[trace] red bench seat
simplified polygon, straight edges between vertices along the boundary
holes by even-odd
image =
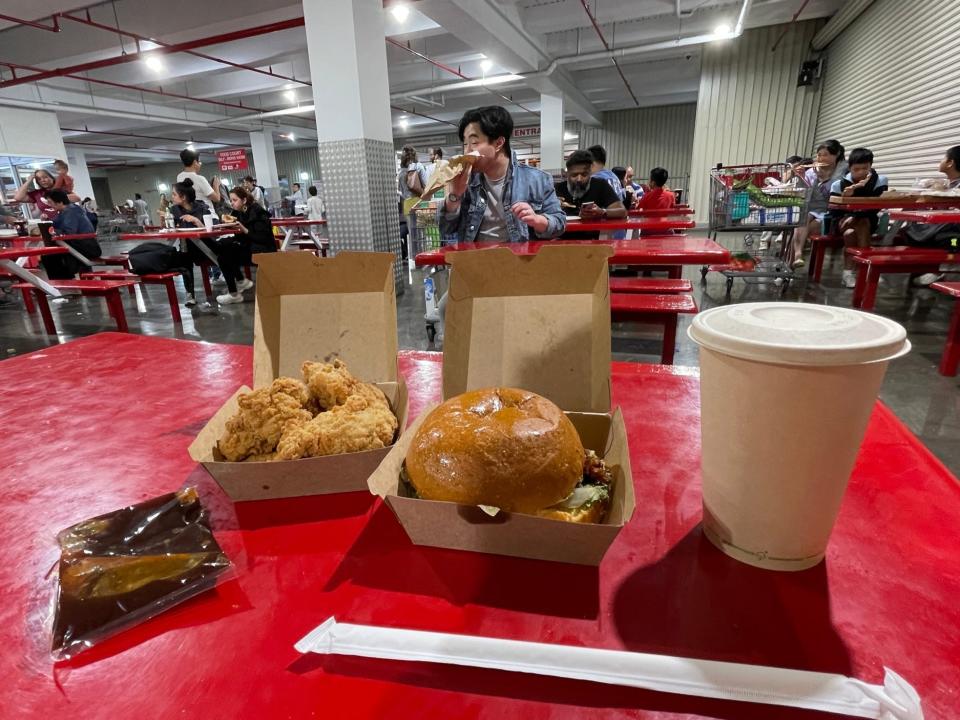
[[[611,293],[659,293],[663,294],[688,293],[692,291],[692,281],[684,279],[664,278],[639,278],[611,277],[609,283]]]
[[[175,279],[180,276],[180,272],[173,272],[139,275],[117,271],[96,271],[81,274],[81,279],[98,280],[130,280],[136,283],[163,285],[166,290],[173,321],[178,324],[182,323],[178,297],[175,285]]]
[[[132,285],[137,285],[136,281],[125,280],[121,281],[89,280],[47,280],[48,284],[62,291],[74,292],[87,296],[97,296],[104,297],[111,316],[117,324],[118,332],[129,332],[122,302],[119,291]],[[45,292],[37,286],[27,283],[19,283],[11,287],[21,290],[25,298],[25,305],[30,306],[26,300],[31,292],[40,312],[47,333],[53,335],[57,333]]]
[[[868,311],[874,309],[879,278],[883,274],[918,274],[939,272],[942,264],[960,262],[960,257],[942,250],[898,246],[877,248],[847,248],[846,252],[852,259],[858,271],[852,301],[853,307]]]
[[[679,314],[695,314],[698,310],[696,303],[691,295],[681,294],[611,293],[611,322],[636,322],[661,324],[664,329],[661,364],[672,365],[675,350],[677,322]]]
[[[948,330],[945,346],[938,369],[941,375],[952,377],[957,375],[958,365],[960,361],[960,302],[956,302],[954,306]],[[955,298],[960,298],[960,282],[946,282],[941,281],[931,284],[930,288]]]

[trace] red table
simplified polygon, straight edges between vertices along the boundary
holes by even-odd
[[[306,228],[309,236],[320,253],[324,256],[326,256],[327,247],[317,234],[316,227],[326,225],[327,221],[323,219],[319,220],[310,220],[303,218],[279,218],[270,220],[273,226],[285,228],[285,236],[280,248],[281,252],[288,250],[295,231],[300,228]]]
[[[852,307],[864,310],[873,310],[881,274],[888,273],[918,274],[939,271],[941,265],[957,263],[958,257],[955,253],[936,248],[918,248],[907,246],[878,247],[865,248],[845,248],[845,254],[851,256],[856,266],[857,276],[852,299]]]
[[[896,222],[914,222],[928,224],[939,224],[956,223],[960,222],[960,210],[946,210],[942,211],[928,210],[910,210],[906,211],[894,211],[889,213],[890,220]]]
[[[48,294],[54,297],[60,297],[62,293],[36,274],[29,271],[20,263],[29,257],[37,257],[46,255],[65,254],[69,251],[63,246],[36,246],[34,247],[10,248],[0,248],[0,268],[22,280],[42,289]],[[22,238],[3,238],[9,241],[18,241]],[[34,241],[38,238],[30,238]]]
[[[649,217],[619,220],[601,220],[595,221],[575,220],[571,219],[567,221],[566,232],[582,231],[587,232],[600,232],[600,239],[609,239],[614,232],[621,231],[626,231],[631,238],[635,232],[659,233],[674,230],[695,228],[696,222],[684,217],[671,217]]]
[[[960,197],[928,197],[911,199],[885,198],[849,198],[842,202],[832,199],[828,206],[832,210],[840,210],[849,212],[869,210],[907,211],[909,212],[890,212],[891,222],[881,242],[885,244],[891,244],[905,222],[932,222],[914,217],[915,211],[928,210],[947,210],[960,207]]]
[[[658,217],[681,216],[685,216],[694,214],[694,210],[689,207],[682,207],[678,206],[671,208],[649,208],[641,209],[635,208],[628,211],[628,217],[643,217],[647,218]]]
[[[187,240],[193,243],[214,265],[218,265],[216,254],[201,240],[209,238],[216,238],[228,235],[234,235],[237,231],[235,227],[219,227],[211,230],[201,229],[190,230],[186,229],[172,229],[153,232],[125,233],[118,236],[119,241],[154,241]]]
[[[519,718],[538,720],[611,718],[812,720],[830,716],[485,670],[296,654],[293,643],[331,614],[342,621],[651,652],[842,673],[879,684],[884,662],[917,687],[929,718],[954,718],[960,710],[960,573],[955,560],[960,541],[960,484],[882,404],[875,409],[825,563],[801,573],[774,573],[739,564],[714,549],[701,535],[698,379],[695,369],[621,363],[613,364],[613,400],[624,408],[637,494],[637,510],[598,569],[413,546],[383,503],[361,493],[232,505],[185,451],[198,429],[251,372],[251,349],[242,347],[106,333],[4,361],[5,401],[0,407],[6,487],[0,510],[0,534],[5,560],[0,567],[0,648],[4,672],[0,704],[19,719],[212,718]],[[53,668],[41,625],[51,590],[47,575],[58,559],[54,533],[76,521],[179,488],[185,482],[196,484],[213,515],[219,539],[236,566],[238,578]],[[412,419],[440,393],[440,363],[433,353],[402,353],[400,365],[410,387]]]
[[[595,244],[612,245],[615,254],[609,260],[610,264],[632,266],[663,266],[675,278],[681,277],[682,265],[697,265],[729,262],[730,252],[711,239],[681,235],[666,235],[661,236],[646,236],[632,240],[558,240],[511,243],[469,242],[450,245],[417,254],[415,260],[416,266],[438,266],[446,264],[446,255],[451,252],[499,247],[507,247],[517,255],[534,255],[542,246],[550,244]]]

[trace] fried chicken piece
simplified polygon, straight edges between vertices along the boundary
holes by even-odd
[[[269,386],[239,396],[237,413],[227,421],[225,431],[218,443],[218,449],[228,461],[241,461],[250,456],[260,456],[272,453],[283,432],[289,427],[310,422],[316,410],[316,404],[305,384],[296,379],[283,377],[277,379]]]
[[[345,364],[337,358],[333,363],[323,363],[307,361],[300,368],[307,386],[322,410],[329,410],[336,406],[342,405],[354,391],[359,382],[347,369]]]
[[[398,422],[383,392],[375,386],[367,383],[357,383],[352,394],[346,398],[345,402],[319,414],[308,423],[288,427],[278,442],[276,457],[280,460],[348,453],[385,447],[392,442],[398,426]]]

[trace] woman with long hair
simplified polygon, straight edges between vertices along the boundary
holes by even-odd
[[[219,304],[243,303],[242,292],[253,287],[253,283],[242,276],[241,267],[252,263],[252,255],[258,253],[275,252],[277,247],[269,215],[244,186],[238,186],[231,189],[229,193],[230,204],[233,211],[232,215],[224,216],[224,220],[233,220],[237,225],[237,234],[231,237],[221,238],[215,246],[220,266],[228,288],[228,294],[216,296]]]
[[[203,216],[212,212],[206,202],[197,198],[193,183],[189,177],[174,184],[172,188],[172,204],[170,209],[174,219],[175,228],[204,228]],[[207,262],[208,258],[190,241],[185,241],[181,248],[187,254],[189,261],[183,275],[186,296],[185,305],[191,307],[196,305],[194,290],[194,278],[193,265]]]
[[[47,191],[54,189],[57,180],[49,171],[42,169],[36,169],[31,178],[24,183],[16,192],[13,199],[14,203],[32,203],[37,207],[41,219],[52,221],[59,212],[47,198]]]
[[[397,187],[402,207],[404,201],[412,197],[419,197],[428,181],[425,168],[417,159],[417,150],[411,146],[404,146],[401,151],[400,164],[397,179]],[[416,239],[416,213],[413,209],[407,216],[408,244],[412,246],[412,242]],[[412,259],[414,255],[408,248],[408,257]]]

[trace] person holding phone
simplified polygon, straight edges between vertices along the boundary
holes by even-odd
[[[562,207],[567,216],[577,216],[586,221],[593,221],[607,219],[623,219],[627,217],[627,209],[613,188],[604,179],[591,176],[591,167],[593,163],[592,153],[587,150],[577,150],[570,155],[566,162],[567,173],[566,179],[555,184],[556,193]],[[564,239],[598,239],[600,232],[568,231],[563,235]]]

